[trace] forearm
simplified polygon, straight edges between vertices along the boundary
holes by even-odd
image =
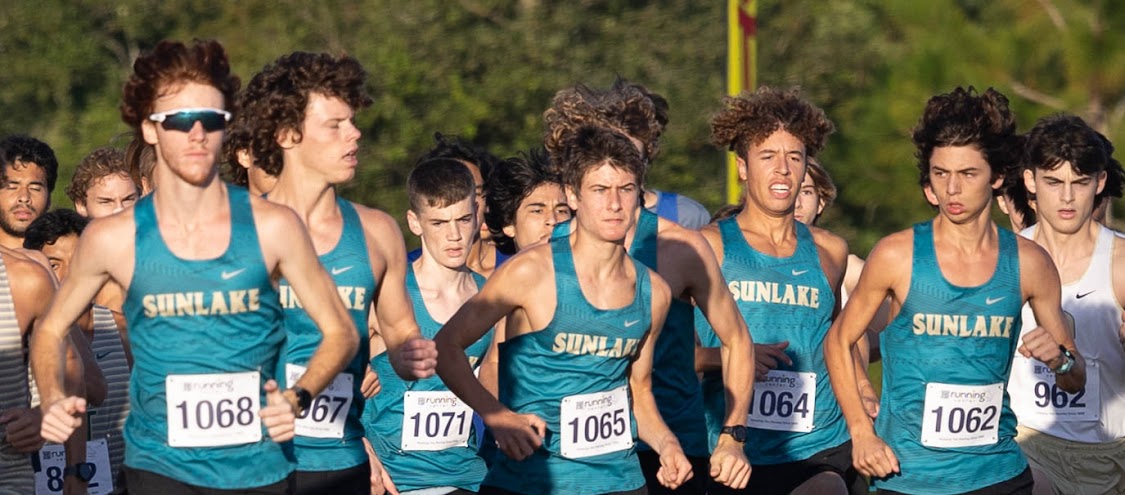
[[[488,390],[482,382],[475,377],[463,348],[441,342],[440,335],[437,344],[438,353],[441,358],[437,361],[436,372],[448,389],[452,392],[487,421],[492,416],[507,409],[493,393]]]
[[[753,344],[749,333],[743,329],[724,338],[721,350],[723,381],[725,385],[726,411],[726,425],[741,425],[745,423],[747,417],[749,406],[753,396],[753,383],[755,367],[755,360]]]
[[[853,356],[852,349],[855,344],[855,340],[850,341],[841,335],[838,328],[834,327],[830,331],[825,341],[825,359],[832,387],[852,437],[862,433],[873,433],[872,423],[865,412],[859,395],[855,360]]]
[[[498,397],[498,362],[486,360],[479,366],[478,375],[479,381],[486,390],[495,397]]]
[[[660,415],[650,388],[632,386],[633,412],[637,424],[638,438],[650,446],[659,454],[663,454],[667,448],[674,446],[680,448],[678,441],[674,434],[667,426]]]
[[[695,348],[695,369],[697,373],[722,370],[723,365],[723,361],[721,348],[700,347],[698,344]]]
[[[1060,375],[1056,374],[1056,384],[1063,390],[1069,393],[1075,393],[1085,387],[1086,381],[1086,366],[1084,358],[1076,349],[1070,350],[1076,361],[1068,373]]]
[[[346,366],[354,358],[358,344],[358,334],[353,326],[347,325],[338,330],[324,332],[321,342],[307,364],[305,374],[294,384],[289,384],[290,387],[299,386],[315,396],[325,389]]]
[[[66,371],[67,353],[67,337],[64,331],[51,331],[46,327],[35,330],[31,340],[31,360],[32,369],[39,391],[41,406],[45,412],[49,405],[63,398],[68,393],[64,387]]]
[[[107,386],[103,373],[97,363],[87,339],[80,332],[77,328],[72,328],[68,340],[66,379],[68,394],[86,398],[89,404],[93,406],[101,405],[108,393]]]

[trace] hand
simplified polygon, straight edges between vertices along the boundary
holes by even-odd
[[[660,454],[660,458],[661,466],[657,473],[657,478],[660,483],[667,488],[672,490],[676,489],[693,476],[692,467],[690,463],[677,443],[665,447]]]
[[[880,402],[879,398],[876,394],[873,386],[869,380],[865,377],[860,377],[859,390],[861,400],[868,417],[873,420],[877,418],[880,408]]]
[[[416,380],[426,378],[434,375],[438,353],[435,344],[432,340],[421,338],[413,338],[400,345],[393,356],[398,359],[392,359],[392,364],[397,374],[405,380]]]
[[[875,435],[871,433],[866,435],[852,436],[853,464],[859,473],[868,477],[882,478],[894,473],[898,473],[900,469],[898,459],[888,445]]]
[[[377,374],[374,370],[369,367],[367,367],[361,386],[361,392],[366,399],[369,399],[378,394],[381,390],[381,383]]]
[[[0,424],[5,425],[5,432],[7,440],[15,450],[21,453],[35,453],[43,446],[44,442],[41,432],[43,420],[41,410],[37,408],[20,408],[7,409],[0,416]]]
[[[278,443],[291,440],[295,434],[295,405],[281,393],[275,380],[268,380],[264,386],[267,405],[259,411],[262,422],[266,427],[271,439]]]
[[[792,366],[792,360],[783,352],[789,345],[788,340],[783,342],[770,344],[755,344],[755,359],[756,363],[755,374],[755,381],[764,381],[769,371],[778,367],[779,362]]]
[[[747,485],[752,470],[751,465],[745,455],[743,444],[736,442],[727,435],[721,435],[710,459],[710,476],[717,482],[737,490],[743,489]]]
[[[1018,350],[1024,357],[1037,359],[1045,364],[1053,370],[1062,364],[1059,360],[1063,356],[1059,348],[1059,344],[1043,327],[1038,327],[1027,334],[1022,338],[1023,343]]]
[[[541,445],[546,432],[546,423],[540,418],[533,414],[518,414],[509,410],[504,411],[490,416],[485,422],[492,431],[498,447],[503,453],[513,460],[520,461],[532,455]]]
[[[86,412],[86,399],[71,396],[59,400],[49,406],[43,415],[41,435],[44,440],[63,444],[82,423]]]
[[[370,482],[371,487],[370,492],[371,495],[399,495],[397,488],[394,484],[389,474],[385,469],[378,457],[370,453],[368,456],[371,469]]]

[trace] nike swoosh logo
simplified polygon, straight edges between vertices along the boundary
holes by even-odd
[[[97,360],[101,360],[108,356],[108,355],[112,354],[113,351],[109,351],[102,353],[98,353],[96,354],[96,358]]]
[[[986,302],[986,305],[992,305],[1005,299],[1005,297],[994,298],[988,297],[985,302]]]
[[[799,270],[801,271],[796,270],[792,270],[792,272],[791,272],[793,276],[798,276],[803,275],[803,274],[808,272],[809,270],[807,269],[805,270]]]
[[[1096,292],[1096,290],[1092,290],[1092,291],[1082,294],[1076,294],[1076,299],[1080,299],[1085,297],[1093,293],[1094,292]]]
[[[338,268],[332,268],[330,273],[334,276],[341,274],[348,271],[354,267],[352,266],[346,266],[348,267]]]
[[[640,322],[641,320],[637,319],[639,320],[627,321],[624,324],[625,328],[628,328]]]
[[[225,271],[221,272],[221,278],[224,280],[228,280],[236,276],[245,271],[245,268],[229,272]]]

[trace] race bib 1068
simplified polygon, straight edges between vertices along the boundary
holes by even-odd
[[[597,393],[567,396],[561,401],[560,428],[560,453],[565,457],[573,459],[598,455],[627,449],[633,446],[631,422],[631,412],[626,385],[612,390]]]
[[[1096,421],[1100,419],[1101,404],[1100,397],[1100,376],[1098,372],[1098,363],[1093,360],[1087,360],[1087,378],[1085,387],[1072,395],[1057,387],[1055,374],[1044,363],[1018,355],[1013,362],[1013,368],[1022,367],[1030,371],[1035,380],[1031,390],[1011,390],[1012,409],[1018,410],[1021,416],[1028,415],[1055,422],[1069,422]]]
[[[808,432],[812,431],[815,408],[816,386],[816,373],[770,370],[765,381],[755,382],[753,386],[754,394],[747,419],[747,427],[783,431]]]
[[[921,439],[924,446],[941,448],[979,446],[995,444],[998,439],[998,428],[1003,400],[1003,383],[975,386],[934,383],[927,383]]]
[[[35,473],[35,495],[51,495],[63,493],[64,477],[64,469],[67,464],[63,444],[50,444],[44,446],[38,453],[39,460],[38,464],[39,468]],[[89,495],[102,495],[111,493],[114,489],[107,441],[103,438],[88,441],[86,445],[86,462],[94,464],[94,474],[87,486]]]
[[[473,411],[450,391],[407,391],[404,395],[404,410],[401,439],[401,448],[405,451],[436,451],[450,448],[467,446],[473,420]]]
[[[298,415],[295,424],[295,434],[300,436],[320,438],[343,438],[345,422],[354,396],[354,377],[348,373],[340,373],[335,378],[312,402],[309,407]],[[301,378],[308,368],[303,366],[287,363],[286,368],[287,385],[291,386]]]
[[[245,444],[260,441],[262,436],[259,414],[260,404],[260,377],[258,371],[250,372],[209,374],[169,375],[166,379],[168,442],[171,447],[209,447]]]

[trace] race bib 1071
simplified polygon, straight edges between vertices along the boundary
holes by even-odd
[[[435,451],[467,446],[473,420],[473,411],[450,391],[406,391],[403,399],[404,410],[401,439],[401,448],[405,451]]]

